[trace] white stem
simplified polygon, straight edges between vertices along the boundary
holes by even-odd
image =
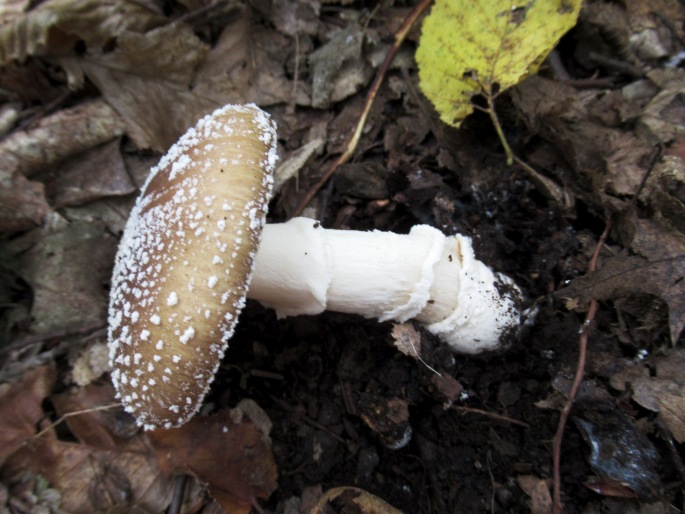
[[[447,237],[435,228],[423,225],[416,226],[406,235],[378,231],[366,232],[323,229],[314,219],[294,218],[286,223],[265,225],[256,257],[253,278],[247,295],[276,310],[278,317],[305,314],[317,314],[325,310],[359,314],[365,317],[403,322],[412,318],[424,324],[429,331],[439,336],[458,352],[475,353],[498,348],[519,323],[520,292],[507,277],[494,273],[474,256],[470,238],[459,235]]]

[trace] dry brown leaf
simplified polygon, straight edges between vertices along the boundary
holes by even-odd
[[[347,80],[344,66],[354,62],[361,62],[361,49],[365,31],[355,23],[351,23],[348,27],[335,33],[328,42],[309,55],[309,64],[311,68],[312,80],[312,105],[317,108],[327,108],[335,89],[340,86],[339,82]]]
[[[74,514],[88,514],[118,508],[130,513],[135,506],[151,512],[161,512],[169,506],[174,482],[160,473],[154,456],[146,445],[142,436],[132,439],[126,444],[121,444],[114,450],[96,450],[84,444],[60,441],[49,433],[39,438],[31,440],[28,445],[14,454],[6,462],[2,470],[4,479],[25,471],[39,473],[46,478],[51,486],[62,494],[61,509]]]
[[[322,514],[329,511],[333,503],[340,506],[335,512],[361,512],[361,514],[402,514],[402,512],[376,496],[360,488],[348,486],[344,486],[331,489],[325,492],[319,501],[309,514]]]
[[[37,426],[44,416],[42,403],[52,390],[56,379],[56,372],[52,367],[44,366],[26,372],[20,383],[6,384],[0,385],[0,462],[4,461],[8,456],[19,448],[30,438],[35,434]]]
[[[68,393],[53,395],[51,401],[60,416],[76,412],[84,412],[79,415],[66,417],[65,421],[73,435],[82,443],[98,449],[116,449],[118,445],[124,443],[126,439],[117,435],[121,423],[117,423],[117,417],[122,415],[121,405],[116,401],[113,386],[108,382],[104,384],[91,384]],[[112,407],[107,409],[102,407]]]
[[[161,429],[150,432],[149,436],[155,448],[161,468],[167,473],[190,473],[208,486],[211,495],[227,512],[248,514],[257,498],[268,498],[277,486],[277,469],[271,449],[271,441],[239,407],[231,411],[224,411],[212,416],[197,416],[181,427],[165,430]]]
[[[56,208],[71,205],[79,205],[108,196],[121,196],[130,194],[136,191],[136,187],[132,182],[127,172],[120,150],[120,141],[117,139],[94,148],[71,158],[59,164],[54,172],[49,173],[54,190],[53,204]]]
[[[289,56],[289,40],[279,33],[251,23],[248,9],[244,8],[243,13],[223,30],[217,43],[201,65],[193,84],[193,94],[210,99],[216,104],[254,102],[261,106],[294,102],[300,105],[307,105],[311,103],[306,82],[302,80],[292,83],[285,75],[284,64]]]
[[[79,390],[74,393],[55,396],[50,399],[62,415],[79,411],[78,415],[65,418],[74,435],[86,444],[58,440],[54,428],[48,424],[40,436],[36,432],[39,420],[46,417],[42,405],[54,382],[55,374],[50,368],[41,368],[26,374],[22,385],[9,385],[0,387],[0,434],[8,439],[2,442],[3,458],[8,450],[13,450],[2,466],[2,479],[6,480],[25,471],[42,475],[61,495],[61,507],[64,511],[76,514],[108,511],[117,507],[131,513],[138,507],[148,512],[160,512],[167,508],[172,496],[173,480],[161,474],[156,464],[156,459],[144,435],[136,434],[138,430],[128,431],[128,436],[122,435],[121,407],[114,411],[93,409],[111,402],[113,395],[111,386],[93,386]],[[197,491],[197,486],[192,486],[190,491]],[[18,440],[25,443],[19,447]]]
[[[681,443],[685,442],[685,387],[681,387],[677,393],[664,393],[660,395],[658,399],[660,411],[660,417],[664,422],[677,442]]]
[[[521,475],[517,477],[517,482],[519,486],[530,499],[530,508],[532,514],[550,514],[552,507],[552,498],[550,493],[548,481],[531,475]]]
[[[648,375],[635,375],[629,380],[631,387],[633,400],[646,409],[659,413],[659,417],[670,431],[675,439],[680,443],[685,442],[685,377],[682,372],[685,367],[685,350],[679,349],[659,357],[655,360],[656,370],[656,376],[652,377]],[[630,378],[625,373],[621,373],[622,378]]]
[[[17,131],[0,141],[0,168],[7,173],[17,171],[29,176],[33,173],[66,158],[123,135],[125,126],[118,114],[104,101],[100,99],[86,102],[42,118],[35,126],[23,131]]]
[[[74,222],[59,230],[53,232],[48,228],[40,229],[40,239],[23,257],[18,273],[31,285],[34,293],[34,299],[31,313],[34,319],[32,329],[34,333],[44,333],[54,330],[84,325],[105,320],[108,301],[108,294],[102,286],[110,281],[111,267],[118,243],[115,237],[108,233],[100,222]]]
[[[397,349],[404,354],[416,358],[420,358],[422,351],[422,344],[421,335],[411,323],[403,323],[401,324],[394,324],[391,333],[394,340],[394,344]]]
[[[0,166],[0,232],[17,232],[30,229],[40,225],[43,219],[50,210],[49,206],[45,197],[45,189],[43,184],[29,180],[18,171],[10,171]]]
[[[275,0],[266,4],[269,8],[261,8],[260,13],[273,24],[280,33],[290,36],[300,37],[306,34],[314,37],[322,28],[322,24],[320,20],[320,2],[317,0],[309,0],[305,2],[298,0]],[[254,3],[254,8],[259,9],[259,5]]]
[[[598,270],[576,279],[567,287],[557,292],[556,297],[574,301],[583,309],[592,299],[605,300],[636,293],[648,293],[662,298],[669,305],[669,324],[672,342],[676,343],[685,326],[685,235],[663,227],[655,222],[646,220],[634,220],[635,233],[630,248],[640,255],[618,254],[602,261]]]
[[[70,64],[81,69],[96,85],[105,98],[118,112],[125,121],[128,128],[128,134],[139,148],[150,148],[160,152],[166,151],[188,127],[193,126],[196,120],[217,106],[208,99],[192,93],[190,87],[196,69],[206,56],[208,48],[193,32],[191,26],[172,24],[145,33],[125,32],[119,36],[117,47],[114,51],[97,55],[89,54],[82,59],[73,57]]]
[[[671,225],[682,233],[685,233],[685,202],[680,192],[685,190],[685,151],[683,157],[678,157],[674,155],[663,157],[654,167],[646,182],[641,194],[640,199],[648,204],[655,212],[654,219],[667,225]]]
[[[48,0],[40,3],[31,2],[37,7],[28,11],[3,12],[3,22],[0,26],[0,64],[4,65],[13,60],[24,61],[27,57],[36,55],[49,56],[73,54],[75,43],[82,40],[89,48],[98,49],[126,30],[143,31],[164,21],[157,4],[152,1],[121,0],[104,2],[100,0]]]

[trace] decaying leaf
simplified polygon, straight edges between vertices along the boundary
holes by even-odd
[[[4,461],[7,457],[18,449],[30,438],[35,434],[37,426],[44,416],[42,402],[50,394],[56,379],[56,371],[47,365],[27,372],[20,383],[0,385],[0,462]]]
[[[150,148],[163,153],[190,126],[199,118],[217,106],[190,91],[190,86],[196,69],[206,56],[208,48],[193,32],[190,26],[167,25],[145,33],[125,32],[118,38],[117,49],[108,53],[89,55],[82,59],[73,58],[72,65],[80,67],[83,71],[96,85],[105,98],[126,121],[129,135],[139,148]]]
[[[517,483],[529,498],[530,509],[532,514],[547,514],[551,512],[552,504],[549,481],[532,475],[521,475],[517,477]]]
[[[310,514],[322,514],[329,511],[333,503],[340,505],[340,509],[335,512],[359,512],[362,514],[402,514],[402,512],[376,496],[363,489],[355,487],[345,486],[331,489],[325,492],[319,501],[310,512]]]
[[[191,473],[208,486],[210,493],[226,512],[248,514],[254,501],[258,498],[267,498],[276,488],[277,471],[272,452],[270,439],[259,426],[264,427],[262,418],[255,421],[253,417],[267,417],[251,414],[256,404],[249,402],[255,405],[243,409],[240,405],[231,411],[224,411],[212,416],[196,416],[179,428],[152,431],[149,435],[155,447],[161,467],[166,473]]]
[[[53,202],[56,207],[61,207],[69,205],[81,205],[107,196],[123,196],[135,192],[136,188],[129,176],[122,158],[120,148],[120,140],[116,139],[96,147],[63,162],[58,165],[54,171],[50,170],[46,174],[54,192]]]
[[[52,398],[60,414],[64,415],[78,411],[79,415],[66,418],[78,442],[59,440],[55,428],[47,424],[47,415],[43,410],[43,401],[52,388],[56,374],[49,368],[40,368],[26,374],[19,390],[16,385],[4,387],[0,394],[0,434],[8,436],[2,445],[4,463],[0,477],[5,483],[13,477],[26,472],[43,476],[51,487],[59,491],[61,498],[60,506],[65,512],[89,514],[93,512],[138,512],[163,512],[168,506],[172,498],[173,480],[161,473],[145,436],[138,432],[132,420],[127,421],[134,431],[121,430],[128,424],[120,407],[110,411],[97,408],[111,404],[114,399],[112,386],[93,386],[81,389],[74,394],[62,394]],[[192,483],[188,495],[197,501],[199,487]],[[39,436],[36,427],[45,427]],[[23,425],[18,433],[18,421]]]
[[[33,329],[35,333],[43,333],[53,330],[79,326],[105,319],[108,296],[102,285],[108,283],[111,273],[111,266],[116,250],[117,242],[115,238],[104,230],[104,226],[98,223],[75,222],[64,226],[62,230],[41,229],[45,235],[24,255],[19,273],[32,287],[35,295],[32,310],[32,314],[35,319]]]
[[[254,102],[261,106],[266,106],[278,103],[295,103],[299,105],[310,105],[309,84],[304,80],[292,81],[286,76],[283,64],[289,57],[288,41],[283,35],[251,22],[250,8],[244,6],[238,16],[224,28],[216,44],[209,52],[199,68],[193,83],[193,93],[199,97],[211,99],[214,105]]]
[[[555,295],[583,308],[593,299],[606,300],[636,293],[648,293],[662,298],[669,305],[669,323],[671,339],[675,344],[685,327],[685,237],[680,233],[654,222],[640,219],[633,222],[634,235],[630,247],[636,254],[621,253],[604,260],[596,271],[576,279],[568,286],[557,292]]]
[[[344,66],[354,63],[358,63],[361,69],[364,70],[364,63],[359,60],[361,55],[361,47],[365,30],[352,23],[349,27],[336,33],[327,43],[310,55],[309,59],[312,70],[312,106],[319,108],[327,108],[330,102],[332,94],[336,88],[346,89],[340,84],[340,80],[352,80],[356,73],[340,73]],[[365,83],[368,75],[359,83]]]
[[[21,10],[4,14],[0,28],[0,64],[4,65],[13,60],[24,61],[27,57],[37,55],[52,56],[72,53],[76,42],[83,41],[88,47],[99,48],[125,30],[142,31],[165,21],[154,2],[125,0],[104,2],[100,0],[48,0],[25,12]]]
[[[677,349],[655,359],[654,363],[656,368],[655,376],[650,376],[649,370],[644,366],[631,365],[625,368],[612,377],[612,384],[619,389],[625,389],[625,384],[630,386],[633,400],[641,406],[653,412],[659,412],[659,417],[670,431],[674,438],[680,443],[685,442],[685,377],[682,372],[685,367],[685,350]]]
[[[15,132],[0,142],[0,167],[6,171],[17,171],[29,176],[47,166],[53,165],[61,160],[123,135],[125,126],[121,118],[107,102],[100,99],[82,103],[72,108],[61,110],[54,114],[43,118],[34,126],[25,131]]]
[[[473,110],[472,100],[475,95],[483,94],[490,95],[519,83],[525,77],[535,73],[543,60],[563,35],[575,25],[582,3],[578,0],[570,0],[563,2],[529,2],[518,3],[508,0],[490,0],[475,2],[464,0],[438,0],[423,24],[421,37],[416,57],[419,68],[420,87],[435,106],[442,120],[449,125],[458,126]]]
[[[50,208],[45,197],[45,189],[43,184],[28,180],[24,175],[17,171],[10,171],[0,168],[0,232],[18,232],[39,226],[45,216],[49,212]]]

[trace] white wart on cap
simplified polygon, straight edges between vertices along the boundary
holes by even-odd
[[[217,369],[244,303],[272,187],[272,173],[277,159],[275,124],[267,114],[254,105],[238,106],[228,105],[203,118],[178,141],[152,170],[126,226],[116,259],[112,282],[109,316],[109,348],[113,382],[125,409],[147,428],[176,426],[188,420],[199,408]]]

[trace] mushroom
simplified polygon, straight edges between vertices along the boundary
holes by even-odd
[[[508,277],[495,273],[475,257],[470,238],[460,235],[446,236],[432,226],[418,225],[405,235],[378,231],[366,232],[324,229],[316,220],[301,218],[264,226],[273,181],[272,176],[277,157],[275,124],[267,114],[252,104],[243,106],[228,105],[203,118],[176,143],[150,173],[124,230],[113,272],[109,313],[109,347],[113,384],[125,408],[146,428],[181,426],[197,412],[217,370],[247,296],[275,309],[279,316],[314,314],[328,310],[402,322],[413,318],[460,353],[476,353],[504,346],[519,326],[521,293]]]

